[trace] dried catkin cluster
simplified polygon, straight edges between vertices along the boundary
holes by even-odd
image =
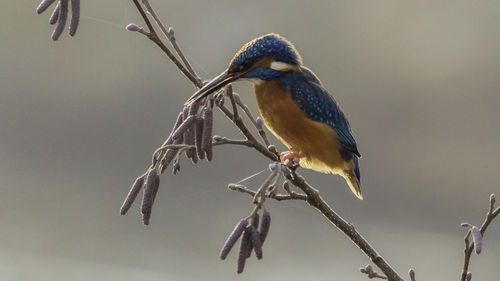
[[[70,3],[69,2],[70,0],[59,0],[56,5],[51,15],[49,20],[49,24],[54,25],[55,23],[55,27],[51,36],[54,41],[58,40],[64,29],[66,25]],[[79,22],[80,14],[80,0],[71,0],[71,18],[70,24],[69,31],[70,36],[74,36],[77,30]],[[39,5],[36,10],[38,14],[43,13],[47,8],[53,4],[57,0],[43,0]]]
[[[229,236],[222,247],[220,254],[220,259],[225,260],[229,253],[240,237],[241,237],[238,258],[237,273],[242,273],[244,269],[246,261],[251,255],[252,251],[254,251],[256,256],[259,260],[263,258],[262,246],[266,238],[269,231],[271,220],[270,214],[267,210],[263,212],[259,228],[259,216],[258,212],[249,218],[241,219]],[[251,224],[249,224],[249,220],[251,220]]]
[[[206,99],[184,107],[183,111],[179,113],[174,126],[170,134],[161,146],[153,154],[152,163],[147,172],[136,179],[129,192],[120,210],[121,215],[125,215],[132,205],[141,190],[143,190],[143,196],[141,206],[142,219],[144,224],[148,225],[150,220],[152,207],[157,193],[160,181],[159,177],[172,162],[174,175],[180,170],[180,158],[183,153],[195,164],[200,160],[206,159],[211,162],[213,155],[212,148],[213,109],[214,103],[212,99]]]

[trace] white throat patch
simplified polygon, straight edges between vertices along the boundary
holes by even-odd
[[[258,78],[243,78],[240,80],[245,80],[250,82],[257,86],[263,83],[264,81],[265,83],[265,81]]]

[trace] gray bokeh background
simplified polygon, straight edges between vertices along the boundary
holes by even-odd
[[[218,259],[218,250],[236,222],[251,211],[250,197],[227,191],[226,185],[266,168],[267,160],[252,151],[237,147],[216,148],[214,161],[193,166],[185,161],[179,176],[164,175],[149,228],[141,225],[137,208],[123,218],[117,212],[134,178],[143,172],[155,147],[166,137],[182,103],[195,90],[158,48],[139,34],[126,31],[123,26],[131,22],[142,23],[130,0],[83,1],[81,24],[75,39],[65,33],[57,43],[50,39],[49,13],[35,16],[36,1],[3,1],[0,5],[0,179],[0,280],[367,280],[357,269],[368,261],[352,243],[303,202],[269,202],[273,220],[262,261],[250,260],[243,275],[236,275],[236,253],[223,262]],[[419,280],[457,280],[462,261],[463,235],[459,222],[481,223],[491,191],[500,196],[497,159],[500,154],[500,78],[500,1],[317,1],[174,1],[151,1],[167,24],[174,25],[178,40],[200,75],[206,80],[222,71],[238,48],[253,37],[270,32],[279,32],[297,45],[306,65],[314,70],[343,107],[353,127],[363,156],[361,163],[365,201],[358,201],[339,177],[303,171],[308,179],[340,214],[351,220],[402,275],[414,266]],[[500,251],[500,220],[486,234],[483,254],[472,259],[473,280],[497,280]],[[238,131],[219,115],[215,127],[215,133],[238,138]],[[235,87],[255,111],[250,85],[239,83]],[[263,181],[263,174],[246,183],[252,187]]]

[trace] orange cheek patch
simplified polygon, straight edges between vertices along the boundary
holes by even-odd
[[[265,57],[254,63],[253,67],[269,68],[272,62],[274,62],[274,58],[270,57]]]

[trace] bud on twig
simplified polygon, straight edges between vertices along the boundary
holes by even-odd
[[[368,272],[373,272],[373,267],[369,264],[368,263],[365,267],[365,271]]]
[[[140,27],[134,23],[131,23],[127,25],[126,28],[127,30],[135,32],[140,30]]]
[[[409,272],[408,273],[411,281],[416,281],[416,278],[414,269],[410,268]]]
[[[476,254],[480,254],[482,249],[482,235],[478,227],[474,226],[472,226],[471,231],[472,237],[473,239],[474,247]]]
[[[236,226],[231,233],[225,242],[222,249],[220,253],[220,257],[223,261],[227,256],[236,242],[240,237],[248,224],[248,222],[246,219],[242,219]]]
[[[275,171],[279,173],[285,172],[287,167],[279,162],[272,162],[274,163],[270,163],[268,167],[269,167],[270,171]]]
[[[277,149],[275,145],[270,145],[267,147],[268,151],[269,151],[276,154],[278,153]]]
[[[174,28],[173,27],[169,27],[167,31],[167,34],[172,37],[172,35],[173,37],[175,33],[174,32]]]
[[[234,184],[232,183],[228,185],[228,189],[235,191],[238,191],[243,192],[247,189],[244,185],[238,184]]]
[[[257,125],[255,125],[258,130],[263,130],[263,125],[262,127],[263,123],[262,119],[259,115],[257,118],[256,116],[255,124]]]
[[[466,281],[470,281],[472,277],[472,273],[469,271],[468,273],[467,271],[466,277]]]
[[[492,193],[490,196],[489,201],[490,199],[490,207],[488,212],[490,213],[488,214],[492,214],[494,210],[495,204],[496,198],[495,200],[495,195]]]
[[[242,104],[241,99],[239,94],[235,92],[233,92],[233,96],[234,98],[236,103],[241,104]]]

